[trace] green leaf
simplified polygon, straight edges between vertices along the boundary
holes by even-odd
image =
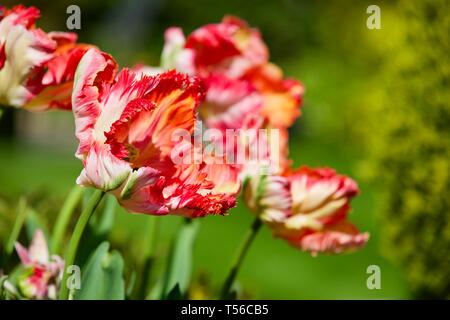
[[[66,197],[64,202],[59,212],[53,227],[51,239],[51,252],[55,254],[60,253],[60,249],[63,244],[64,238],[71,220],[82,198],[83,198],[84,188],[77,185],[75,185],[70,192]]]
[[[177,283],[173,288],[168,294],[166,298],[168,300],[182,300],[183,298],[183,294],[181,293],[179,284]]]
[[[81,289],[75,294],[76,299],[83,300],[92,300],[96,299],[103,300],[123,300],[125,297],[125,288],[123,274],[123,267],[124,263],[120,253],[116,251],[108,252],[110,246],[108,242],[103,242],[98,247],[87,262],[81,273]]]
[[[226,300],[237,300],[238,294],[236,290],[232,290],[232,292],[231,290],[225,299]]]
[[[151,289],[145,298],[145,300],[157,300],[161,299],[161,296],[163,292],[164,279],[161,277]]]
[[[4,287],[4,283],[5,283],[8,277],[9,276],[4,275],[2,276],[0,276],[0,300],[3,300],[6,296],[6,291],[5,293],[6,289]]]
[[[130,277],[127,284],[126,293],[126,298],[129,299],[130,299],[131,296],[136,285],[136,281],[137,275],[135,270],[133,270],[130,275]]]
[[[28,211],[25,226],[27,237],[30,241],[33,239],[35,232],[39,229],[43,231],[46,239],[49,240],[47,227],[43,218],[41,214],[40,216],[34,209],[28,207]]]
[[[14,249],[14,245],[18,238],[21,230],[25,221],[26,217],[28,213],[26,200],[22,197],[19,201],[16,211],[16,218],[10,235],[7,241],[6,245],[5,250],[8,255],[12,254],[12,253]]]
[[[199,220],[187,220],[180,229],[175,239],[170,255],[165,277],[165,284],[163,285],[162,298],[169,298],[170,294],[174,295],[173,290],[178,290],[180,297],[185,295],[189,286],[192,270],[192,258],[195,239],[199,228]]]

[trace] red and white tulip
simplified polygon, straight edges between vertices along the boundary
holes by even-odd
[[[248,116],[257,114],[262,117],[267,119],[270,127],[285,128],[291,125],[300,114],[301,98],[304,90],[302,85],[297,81],[292,79],[284,79],[281,69],[269,62],[268,50],[258,30],[249,27],[246,22],[235,17],[225,17],[221,23],[206,25],[194,31],[185,39],[182,31],[178,28],[169,28],[166,32],[166,41],[162,56],[162,68],[175,68],[180,71],[198,76],[206,83],[207,91],[205,102],[201,109],[201,114],[208,127],[224,129],[235,129],[242,128]]]
[[[192,217],[203,216],[209,214],[225,214],[227,210],[235,205],[236,188],[223,188],[228,182],[220,178],[220,171],[224,171],[227,176],[230,168],[226,165],[215,167],[217,176],[210,174],[211,165],[204,162],[194,163],[173,162],[172,157],[179,142],[173,137],[179,129],[193,136],[197,117],[197,109],[204,96],[204,89],[199,79],[172,71],[150,76],[124,69],[116,75],[117,65],[110,56],[95,49],[90,49],[83,57],[76,72],[72,101],[76,127],[76,134],[80,143],[76,154],[83,162],[84,168],[77,181],[81,185],[94,187],[114,194],[125,208],[133,212],[162,215],[171,213]]]
[[[362,247],[368,241],[368,234],[359,232],[357,228],[348,221],[347,217],[350,210],[350,201],[358,192],[357,184],[350,178],[336,174],[334,170],[327,168],[310,169],[305,166],[278,176],[255,176],[248,184],[245,191],[245,200],[248,207],[258,214],[263,221],[273,230],[275,236],[285,239],[291,244],[314,255],[318,253],[339,253]]]
[[[255,143],[261,147],[261,139],[267,142],[265,149],[269,150],[266,161],[241,163],[242,179],[252,174],[259,174],[267,170],[267,161],[272,163],[269,170],[272,173],[281,173],[289,166],[287,145],[288,129],[300,115],[300,108],[304,89],[301,83],[292,79],[285,79],[280,68],[269,62],[269,52],[258,30],[249,27],[246,22],[235,17],[227,16],[219,23],[202,26],[185,38],[180,28],[169,28],[165,34],[165,44],[162,55],[161,69],[175,68],[180,71],[200,77],[207,87],[205,101],[199,109],[201,118],[208,128],[218,129],[224,132],[229,129],[237,130],[264,129],[273,133],[276,129],[279,140],[275,143],[260,133],[255,141],[236,140],[240,147],[249,150]]]
[[[70,100],[74,74],[78,63],[84,53],[92,46],[80,44],[76,44],[77,37],[75,33],[61,32],[54,32],[46,33],[34,25],[40,14],[39,10],[33,7],[26,7],[19,5],[9,9],[0,6],[0,105],[27,109],[33,111],[41,111],[55,108],[71,110]]]

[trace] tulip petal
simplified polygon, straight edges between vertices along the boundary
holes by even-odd
[[[39,10],[32,8],[16,7],[0,21],[0,42],[3,54],[7,58],[2,62],[3,66],[0,70],[0,103],[6,105],[20,107],[34,95],[33,91],[41,88],[29,88],[27,84],[27,79],[35,68],[42,65],[52,58],[51,52],[56,49],[56,43],[52,40],[40,29],[28,29],[39,15]]]
[[[118,120],[110,124],[110,120],[105,120],[101,114],[96,125],[96,130],[100,127],[105,128],[109,126],[109,130],[104,134],[107,143],[111,145],[112,151],[117,157],[128,160],[134,168],[149,165],[154,165],[163,157],[169,156],[174,145],[173,136],[177,130],[184,130],[189,134],[193,134],[197,111],[197,107],[203,97],[204,91],[198,80],[171,71],[152,77],[144,76],[139,80],[131,83],[126,92],[136,92],[133,97],[120,112]],[[105,107],[105,113],[110,117],[116,117],[109,107]],[[124,72],[127,77],[131,77],[127,71],[123,71],[119,77],[118,83]]]
[[[365,245],[369,238],[368,233],[359,233],[355,226],[349,223],[343,223],[330,229],[305,235],[298,240],[293,240],[290,242],[294,245],[299,246],[304,250],[310,252],[314,255],[318,253],[338,254],[341,253],[355,250]]]
[[[49,261],[49,253],[48,248],[43,231],[39,229],[37,230],[36,230],[32,241],[29,250],[29,256],[31,260],[31,261],[39,263],[44,265],[48,263]]]
[[[284,79],[282,70],[277,66],[271,63],[267,63],[250,70],[245,76],[247,81],[251,82],[257,91],[262,92],[263,100],[261,111],[261,115],[268,119],[271,127],[282,127],[286,128],[292,126],[295,121],[300,115],[300,108],[304,91],[303,85],[298,81],[291,79]]]
[[[101,106],[99,101],[101,96],[104,93],[103,86],[98,83],[111,83],[115,75],[117,67],[116,63],[110,56],[95,49],[90,49],[83,57],[80,62],[76,71],[72,97],[72,103],[75,120],[76,131],[76,135],[80,143],[76,155],[79,159],[83,159],[87,154],[93,142],[94,127],[101,111]]]
[[[46,63],[46,71],[42,78],[41,82],[44,88],[23,107],[31,111],[41,111],[53,108],[68,110],[72,110],[71,98],[73,86],[73,81],[76,69],[82,57],[89,49],[94,47],[89,45],[75,44],[76,38],[76,34],[70,33],[54,33],[49,33],[50,37],[58,42],[58,47],[54,53],[52,59]]]
[[[164,34],[165,41],[164,46],[162,53],[161,60],[161,65],[163,69],[167,70],[172,69],[176,69],[177,71],[192,75],[195,73],[194,58],[194,54],[193,50],[185,48],[185,38],[183,33],[180,28],[173,27],[167,29]]]
[[[31,263],[31,259],[29,255],[28,250],[19,243],[17,241],[15,244],[15,248],[18,255],[22,264],[26,266],[30,264]]]
[[[209,65],[216,64],[227,58],[234,56],[239,55],[240,51],[237,46],[232,37],[234,33],[238,32],[239,27],[235,25],[222,23],[220,24],[210,24],[196,30],[187,38],[186,47],[194,50],[195,54],[195,61],[197,65]]]
[[[84,186],[91,186],[106,191],[116,190],[128,177],[132,170],[129,164],[125,161],[119,159],[110,152],[108,145],[102,145],[94,144],[91,148],[84,162],[84,168],[77,180],[77,184]]]
[[[9,10],[4,8],[0,20],[0,103],[8,106],[23,107],[30,111],[42,111],[54,108],[71,110],[71,103],[70,99],[75,69],[83,54],[91,46],[75,44],[77,37],[75,33],[65,32],[53,32],[47,33],[35,27],[34,23],[39,16],[39,10],[33,7],[26,8],[20,4]]]
[[[235,17],[228,16],[223,19],[221,23],[207,25],[200,28],[191,33],[187,39],[185,47],[193,50],[197,72],[201,74],[213,70],[220,71],[234,78],[238,78],[251,68],[267,61],[268,57],[268,50],[257,30],[249,28],[245,21]]]
[[[133,194],[137,192],[141,189],[145,187],[154,184],[158,180],[160,176],[160,172],[154,168],[148,167],[142,167],[137,170],[133,171],[129,176],[127,180],[120,193],[120,198],[125,200],[131,198]]]
[[[225,76],[214,75],[205,80],[208,86],[205,105],[200,108],[201,115],[205,119],[206,123],[209,128],[228,129],[238,129],[243,127],[247,117],[258,113],[262,104],[262,97],[253,88],[250,83],[240,80],[232,79]]]
[[[172,140],[172,136],[175,130],[183,129],[192,134],[194,130],[198,106],[203,101],[205,93],[202,83],[196,78],[192,78],[174,71],[170,71],[160,75],[156,78],[157,84],[151,92],[149,92],[147,98],[154,102],[157,106],[153,113],[149,123],[151,123],[152,137],[153,142],[161,149],[163,154],[169,155],[174,143]]]

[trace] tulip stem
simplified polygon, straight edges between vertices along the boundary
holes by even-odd
[[[69,289],[66,282],[67,282],[68,274],[67,270],[70,266],[74,264],[75,259],[77,251],[81,238],[89,220],[105,194],[106,193],[100,190],[96,190],[92,195],[83,211],[82,212],[77,222],[74,230],[70,240],[69,247],[66,254],[65,259],[65,264],[63,276],[61,283],[61,287],[59,297],[60,300],[64,300],[68,299],[69,295]]]
[[[261,220],[257,216],[244,238],[239,248],[231,266],[231,268],[222,288],[221,299],[228,299],[232,286],[237,275],[241,265],[248,251],[260,228],[262,224]]]
[[[51,242],[51,252],[55,254],[59,254],[60,247],[68,225],[71,218],[76,208],[80,201],[81,201],[84,189],[77,185],[71,190],[69,194],[66,198],[64,203],[58,215],[52,235]]]

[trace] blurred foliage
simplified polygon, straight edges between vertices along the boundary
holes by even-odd
[[[385,32],[384,36],[391,45],[384,48],[389,59],[377,77],[378,84],[368,97],[368,111],[366,135],[371,156],[371,162],[367,163],[366,171],[380,186],[384,196],[379,203],[382,229],[381,234],[385,252],[402,266],[415,295],[421,298],[450,298],[450,193],[450,95],[449,91],[450,79],[449,41],[450,29],[450,2],[443,0],[400,1],[395,20],[391,20],[385,28],[395,25],[401,32]]]

